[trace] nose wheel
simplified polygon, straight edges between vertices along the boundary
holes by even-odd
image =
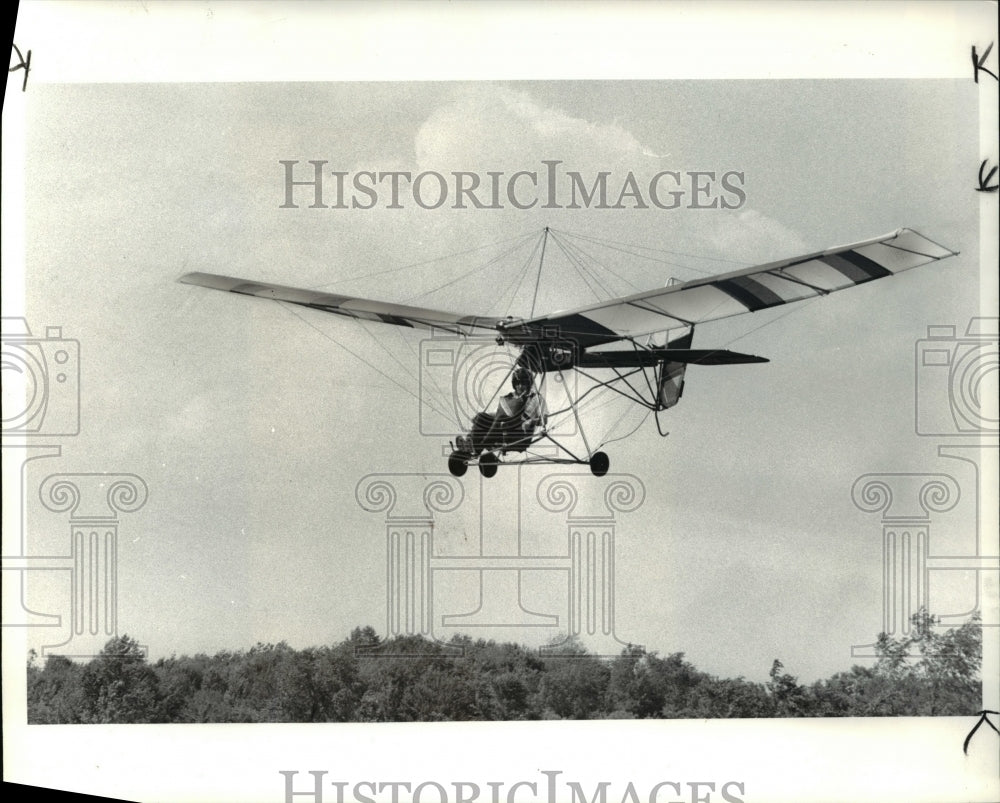
[[[464,456],[457,452],[452,452],[448,460],[448,468],[450,473],[456,477],[461,477],[467,472],[468,466],[467,462]]]
[[[590,469],[594,476],[598,477],[602,477],[606,475],[609,469],[610,464],[610,460],[607,454],[599,451],[593,454],[589,461]]]
[[[499,461],[496,455],[491,452],[484,452],[479,459],[479,469],[482,476],[488,479],[496,475],[498,469]]]

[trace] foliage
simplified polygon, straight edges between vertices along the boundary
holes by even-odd
[[[30,723],[272,722],[438,721],[616,718],[732,718],[828,716],[916,716],[973,715],[981,706],[981,627],[977,616],[959,627],[944,630],[937,619],[921,609],[902,638],[879,635],[874,667],[857,666],[806,686],[774,659],[767,683],[714,677],[693,667],[680,652],[664,656],[630,645],[612,660],[593,655],[572,637],[536,653],[518,645],[457,636],[445,644],[409,635],[382,640],[371,627],[357,628],[339,644],[296,650],[285,643],[256,645],[245,651],[168,658],[149,664],[141,646],[127,635],[110,639],[100,654],[85,665],[54,655],[39,668],[37,655],[31,653],[27,668],[28,719]]]
[[[133,639],[126,635],[109,640],[99,655],[83,668],[81,680],[85,706],[84,722],[146,723],[163,721],[160,708],[162,701],[158,676],[146,662],[144,649]]]

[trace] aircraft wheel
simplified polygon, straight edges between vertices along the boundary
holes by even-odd
[[[468,465],[465,459],[457,452],[452,452],[448,460],[448,467],[451,474],[456,477],[461,477],[467,472]]]
[[[596,452],[591,457],[589,463],[592,473],[597,477],[602,477],[607,474],[610,464],[610,460],[607,454],[603,452]]]
[[[490,452],[486,452],[481,455],[479,461],[479,469],[482,475],[486,478],[491,478],[496,475],[499,462],[497,456]]]

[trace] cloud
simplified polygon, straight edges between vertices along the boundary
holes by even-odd
[[[416,159],[421,169],[534,169],[541,159],[560,159],[574,167],[606,169],[625,164],[637,169],[659,156],[618,123],[594,122],[572,116],[558,109],[543,106],[526,91],[488,84],[465,87],[456,91],[452,99],[432,113],[420,128],[415,138]]]
[[[802,254],[816,249],[816,243],[809,244],[794,230],[755,209],[746,208],[733,215],[706,221],[712,225],[711,231],[706,233],[706,240],[721,253],[732,259],[752,264]]]

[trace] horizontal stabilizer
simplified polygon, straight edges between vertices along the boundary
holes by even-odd
[[[759,363],[769,362],[768,358],[721,349],[679,349],[662,348],[658,349],[625,350],[586,352],[575,362],[577,366],[583,368],[627,368],[650,367],[661,361],[688,364],[715,365]]]
[[[769,362],[768,358],[722,349],[706,349],[702,350],[694,349],[686,350],[665,350],[664,359],[673,362],[708,365],[742,364],[755,363],[765,363]]]

